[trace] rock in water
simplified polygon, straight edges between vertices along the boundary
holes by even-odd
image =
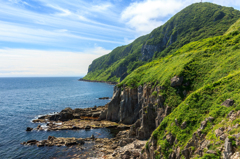
[[[33,129],[34,128],[28,127],[27,127],[26,131],[32,131]]]

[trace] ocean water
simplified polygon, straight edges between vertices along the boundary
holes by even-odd
[[[108,129],[98,129],[87,131],[83,130],[51,131],[37,131],[27,132],[25,131],[27,127],[37,127],[38,124],[33,123],[30,121],[40,115],[47,114],[55,112],[59,112],[66,107],[77,108],[84,108],[104,105],[110,101],[108,100],[99,100],[98,97],[111,97],[113,92],[113,85],[102,83],[97,83],[78,81],[78,77],[59,77],[55,78],[0,78],[0,158],[28,158],[66,158],[73,153],[81,154],[85,151],[66,147],[47,147],[27,146],[20,145],[22,142],[34,139],[39,140],[47,139],[49,135],[57,137],[76,137],[81,138],[89,137],[93,134],[100,134],[100,137],[106,137],[111,138],[113,136]]]

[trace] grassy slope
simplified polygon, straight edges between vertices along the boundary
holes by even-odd
[[[118,68],[127,66],[128,72],[129,73],[136,68],[146,63],[138,60],[139,59],[142,46],[143,42],[147,39],[147,35],[146,35],[137,39],[129,45],[118,47],[112,51],[112,52],[97,59],[95,59],[89,67],[88,74],[83,78],[88,80],[109,81],[114,81],[119,82],[120,78],[121,77],[115,77],[117,76],[112,77],[111,74],[113,72]]]
[[[139,38],[130,44],[125,46],[118,47],[110,53],[99,58],[93,61],[89,68],[88,74],[83,78],[88,80],[111,81],[119,81],[122,74],[119,76],[113,75],[121,68],[125,69],[124,73],[130,74],[133,70],[146,63],[146,62],[141,61],[141,49],[143,44],[152,45],[157,45],[161,51],[155,53],[154,58],[163,57],[170,54],[174,53],[177,49],[190,42],[209,37],[224,34],[227,30],[240,16],[240,12],[228,7],[224,7],[210,3],[196,3],[187,7],[177,14],[171,18],[168,22],[161,26],[155,29],[149,34]],[[167,40],[166,44],[163,43]]]
[[[168,105],[176,109],[171,114],[165,118],[158,128],[154,131],[153,136],[158,137],[158,143],[162,148],[162,153],[167,157],[172,150],[169,146],[166,140],[163,140],[163,137],[170,132],[179,140],[177,146],[184,147],[193,134],[200,126],[200,124],[206,117],[211,116],[215,118],[214,123],[215,127],[211,128],[211,124],[203,131],[208,134],[206,138],[212,141],[212,142],[219,141],[213,134],[211,130],[215,130],[219,126],[219,122],[222,121],[228,112],[232,110],[240,110],[240,90],[240,39],[240,31],[239,33],[240,19],[229,29],[225,35],[206,39],[190,43],[177,50],[174,54],[161,59],[153,61],[137,69],[120,83],[120,85],[125,84],[131,87],[135,87],[147,83],[164,86],[166,89],[162,90],[160,94],[166,97],[165,105]],[[189,82],[191,86],[183,86],[179,88],[174,88],[170,87],[170,79],[176,75],[184,77],[184,82]],[[224,106],[221,106],[221,103],[229,98],[233,99],[237,102],[235,106],[228,108]],[[187,121],[188,127],[183,130],[174,124],[172,124],[176,118],[180,125],[183,121]],[[182,93],[183,90],[187,90],[188,96],[185,98]],[[239,128],[237,131],[240,132]]]

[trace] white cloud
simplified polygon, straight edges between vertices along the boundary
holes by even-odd
[[[127,26],[134,29],[141,35],[149,33],[155,28],[160,26],[165,23],[168,19],[181,10],[189,5],[193,3],[200,2],[200,0],[142,0],[144,1],[139,1],[131,3],[121,14],[121,20],[125,22],[126,22]],[[238,0],[215,0],[205,1],[203,0],[203,2],[210,2],[225,6],[233,7],[237,9],[240,9],[240,1]]]
[[[121,15],[121,19],[127,23],[130,27],[143,34],[145,33],[149,33],[151,31],[155,28],[163,24],[164,22],[160,19],[164,19],[167,16],[171,15],[175,13],[180,9],[182,8],[184,4],[180,1],[176,0],[144,0],[146,1],[139,2],[135,2],[133,3],[123,11]]]
[[[23,49],[0,49],[0,77],[11,77],[32,76],[76,76],[85,75],[89,66],[93,60],[105,54],[110,52],[112,50],[106,50],[101,47],[95,47],[95,48],[87,50],[83,52],[74,52],[52,51],[31,50]]]

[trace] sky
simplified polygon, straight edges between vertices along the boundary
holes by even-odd
[[[0,0],[0,77],[48,77],[71,76],[80,77],[87,74],[88,67],[94,59],[110,52],[116,47],[128,44],[138,37],[149,33],[155,28],[165,23],[169,18],[189,5],[193,3],[200,2],[200,0]],[[214,0],[204,1],[202,2],[210,2],[225,6],[228,6],[240,10],[240,0]]]

